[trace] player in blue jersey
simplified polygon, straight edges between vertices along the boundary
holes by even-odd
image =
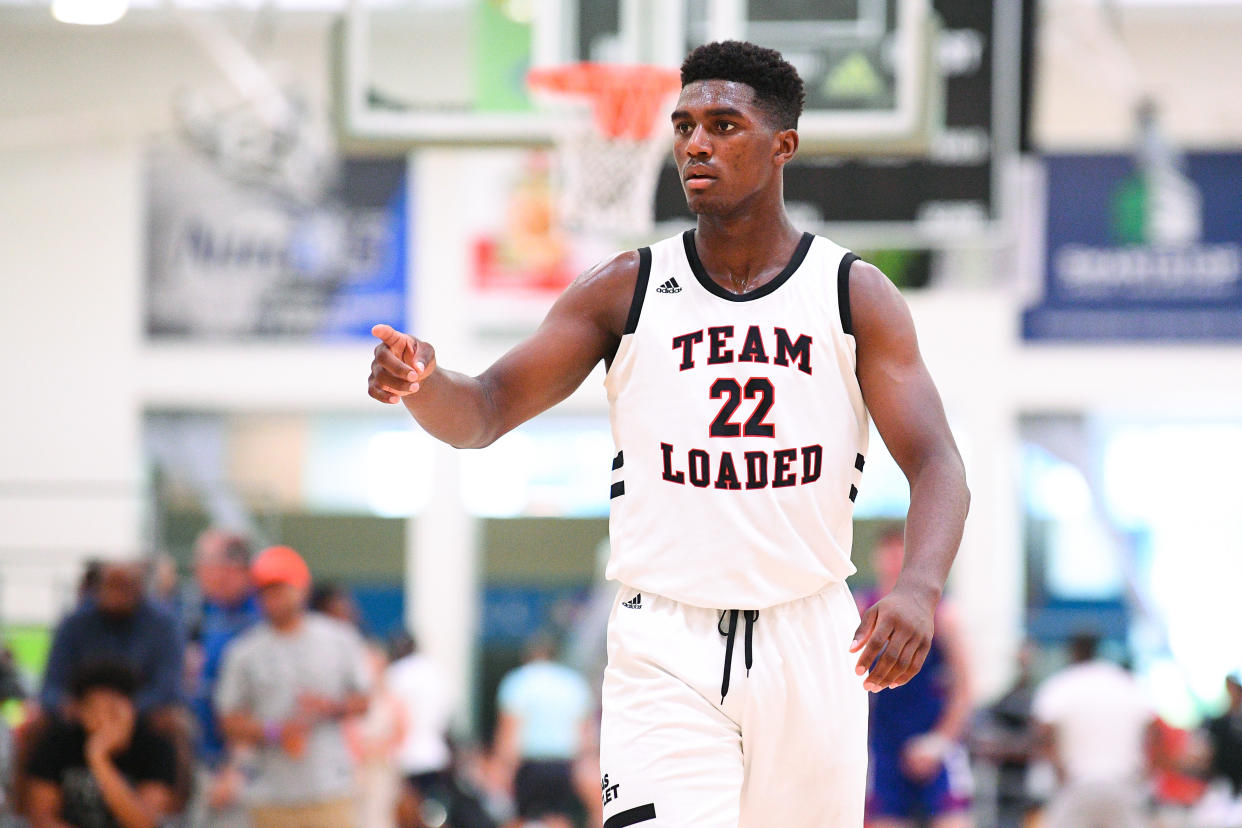
[[[904,828],[925,823],[935,828],[967,828],[969,824],[969,768],[961,740],[972,709],[969,663],[952,605],[945,601],[938,607],[935,618],[935,636],[921,670],[906,684],[872,696],[869,735],[870,767],[867,806],[867,828]],[[859,600],[863,610],[888,593],[897,581],[904,556],[904,536],[899,530],[882,535],[874,555],[877,580],[876,589]]]

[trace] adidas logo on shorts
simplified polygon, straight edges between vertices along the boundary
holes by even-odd
[[[656,293],[680,293],[682,289],[675,278],[671,278],[656,288]]]
[[[638,593],[631,599],[622,603],[622,606],[631,609],[641,609],[642,601],[641,593]]]

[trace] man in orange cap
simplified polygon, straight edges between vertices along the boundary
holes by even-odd
[[[276,545],[262,551],[252,563],[252,576],[265,619],[248,631],[229,648],[215,699],[223,731],[233,750],[253,750],[255,770],[246,795],[253,828],[347,828],[356,824],[352,767],[342,728],[342,719],[365,712],[368,679],[363,644],[356,631],[342,622],[305,610],[312,579],[308,567],[295,549]]]

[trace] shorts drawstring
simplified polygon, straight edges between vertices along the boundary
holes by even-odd
[[[726,639],[726,644],[721,692],[721,702],[722,706],[730,685],[732,656],[739,611],[745,620],[744,644],[744,658],[747,676],[753,664],[753,652],[752,647],[753,627],[760,613],[756,610],[741,611],[734,609],[722,612],[718,624],[718,630]],[[722,625],[727,614],[729,620],[727,630]]]

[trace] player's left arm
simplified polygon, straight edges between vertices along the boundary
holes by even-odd
[[[861,651],[856,670],[859,675],[868,674],[863,686],[872,691],[903,685],[919,671],[927,655],[934,630],[935,611],[959,545],[969,504],[964,468],[937,390],[921,357],[910,311],[894,285],[876,267],[856,260],[849,275],[849,303],[857,350],[856,370],[865,403],[889,451],[910,484],[903,567],[893,590],[864,613],[850,651]]]

